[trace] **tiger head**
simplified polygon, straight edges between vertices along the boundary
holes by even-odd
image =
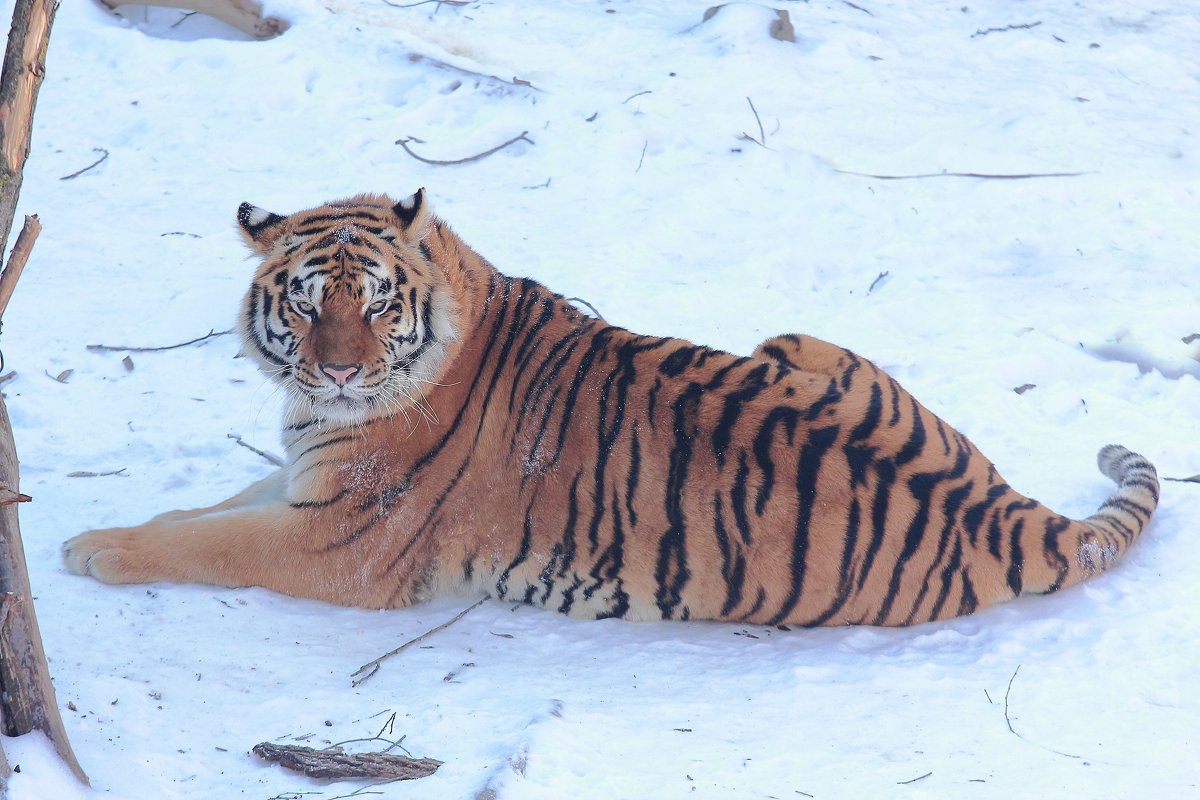
[[[420,241],[432,223],[422,189],[400,203],[381,195],[361,195],[284,217],[243,202],[236,217],[248,245],[263,260],[243,301],[238,325],[245,353],[254,358],[263,371],[286,388],[291,405],[288,412],[293,421],[313,420],[338,425],[354,425],[376,416],[399,413],[419,404],[425,387],[437,379],[447,358],[446,346],[456,338],[456,308],[445,274],[430,260]]]

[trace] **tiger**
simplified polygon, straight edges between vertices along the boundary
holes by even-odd
[[[635,334],[590,314],[535,281],[502,274],[433,214],[424,189],[403,200],[367,193],[285,216],[245,203],[236,212],[240,232],[259,263],[237,318],[243,353],[285,390],[282,432],[285,465],[231,498],[208,508],[164,513],[139,526],[88,531],[64,543],[68,570],[109,583],[184,582],[269,589],[292,596],[372,609],[405,607],[437,597],[475,595],[537,606],[588,619],[707,620],[782,626],[904,626],[968,615],[1022,595],[1053,593],[1110,569],[1149,523],[1160,493],[1156,470],[1146,458],[1116,444],[1099,450],[1098,466],[1117,489],[1082,521],[1064,517],[1011,488],[965,436],[933,414],[869,359],[809,335],[777,335],[742,357],[679,339]]]

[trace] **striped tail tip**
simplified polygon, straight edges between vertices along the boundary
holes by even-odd
[[[1099,470],[1117,484],[1117,491],[1104,501],[1096,513],[1083,522],[1099,536],[1098,540],[1088,539],[1081,543],[1077,558],[1086,571],[1093,574],[1107,568],[1145,529],[1159,501],[1159,484],[1156,469],[1148,459],[1119,445],[1107,445],[1100,450],[1097,457]]]
[[[1159,484],[1156,470],[1152,463],[1143,456],[1120,445],[1110,444],[1100,449],[1097,456],[1097,461],[1100,471],[1116,483],[1120,489],[1129,489],[1138,494],[1149,495],[1148,512],[1153,511],[1157,505],[1159,496]],[[1118,496],[1125,493],[1119,491]]]

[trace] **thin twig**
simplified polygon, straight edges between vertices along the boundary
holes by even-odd
[[[208,334],[182,343],[164,346],[141,347],[137,346],[113,346],[100,344],[94,345],[87,345],[87,350],[92,351],[119,352],[160,352],[184,347],[202,342],[209,339],[233,333],[233,329],[221,331],[210,330]]]
[[[1000,32],[1006,32],[1016,30],[1025,30],[1034,28],[1041,25],[1042,21],[1037,21],[1032,23],[1018,24],[1012,24],[1002,27],[992,27],[985,29],[979,29],[970,37],[973,38],[985,36],[991,33]]]
[[[108,477],[113,476],[128,477],[125,473],[127,468],[121,468],[116,470],[104,472],[80,471],[74,471],[67,474],[67,477],[76,478]]]
[[[352,679],[370,670],[368,674],[351,684],[356,688],[376,673],[383,661],[398,654],[408,648],[451,626],[486,601],[488,597],[483,597],[457,614],[451,619],[427,631],[421,635],[409,641],[377,658],[372,660],[361,666],[351,675]]]
[[[93,152],[102,153],[101,157],[91,164],[75,172],[65,176],[60,177],[60,180],[68,180],[73,179],[87,172],[104,162],[109,156],[109,151],[103,148],[93,148]]]
[[[1034,173],[1000,174],[969,172],[949,172],[901,175],[874,174],[834,168],[834,171],[840,174],[851,175],[881,180],[903,180],[952,177],[1000,180],[1019,180],[1039,178],[1074,177],[1090,174],[1093,172],[1068,172]]]
[[[0,277],[0,318],[2,318],[13,293],[17,282],[27,262],[34,244],[41,229],[39,218],[35,215],[26,215],[22,229],[10,253],[8,263]]]
[[[192,16],[196,15],[198,12],[193,11],[189,11],[184,13],[176,22],[169,26],[170,29],[175,29]]]
[[[603,320],[604,318],[602,314],[590,303],[582,298],[578,297],[570,297],[565,300],[577,306],[580,305],[586,306],[593,314],[597,318]]]
[[[742,138],[755,143],[766,149],[765,140],[765,133],[761,119],[750,97],[748,95],[746,98],[748,102],[756,120],[760,134],[759,139],[755,139],[751,136],[743,132]]]
[[[1008,729],[1012,733],[1019,736],[1013,727],[1009,712],[1009,698],[1013,682],[1018,673],[1020,668],[1020,664],[1018,664],[1008,683],[1004,697],[1004,715]]]
[[[644,159],[648,146],[648,140],[644,142],[644,143],[639,160],[637,167],[635,170],[635,174],[639,173],[644,161]]]
[[[436,3],[440,7],[441,5],[460,6],[465,6],[474,0],[421,0],[418,2],[407,4],[399,4],[391,2],[388,0],[382,0],[387,5],[396,8],[411,8],[431,3]]]
[[[623,100],[621,104],[625,104],[634,98],[652,93],[652,90],[643,90],[632,95]]]
[[[755,117],[759,129],[760,135],[759,142],[765,146],[765,134],[761,120],[761,119],[751,99],[748,95],[746,99]]]
[[[458,165],[480,160],[497,152],[519,141],[525,141],[532,145],[536,143],[527,137],[528,131],[523,131],[522,133],[496,146],[477,154],[463,159],[447,160],[439,160],[426,158],[414,152],[406,143],[411,139],[399,139],[394,143],[399,145],[413,158],[423,163],[441,166]]]
[[[1019,663],[1008,683],[1004,698],[1004,714],[1007,726],[1009,731],[1019,738],[1049,752],[1066,757],[1079,760],[1080,756],[1059,751],[1031,741],[1019,732],[1014,729],[1009,713],[1009,698],[1014,680],[1020,669]]]
[[[232,439],[239,445],[255,453],[277,467],[281,467],[285,466],[286,462],[277,456],[259,449],[245,442],[239,434],[229,433],[226,438]]]
[[[847,0],[843,0],[844,4],[850,7],[865,13],[871,16],[875,16],[872,12],[865,8]]]
[[[510,87],[521,88],[528,88],[539,93],[543,91],[528,81],[515,76],[510,80],[494,75],[467,69],[424,55],[416,53],[410,53],[406,59],[413,63],[427,63],[435,68],[449,71],[479,79],[496,82]],[[415,140],[414,136],[409,138]]]
[[[934,773],[928,771],[927,773],[912,779],[898,782],[897,786],[898,785],[907,785],[915,783],[929,777]]]

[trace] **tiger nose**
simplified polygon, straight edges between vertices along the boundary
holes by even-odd
[[[342,364],[320,364],[321,371],[331,377],[338,386],[345,386],[350,379],[362,369],[362,364],[356,364],[350,365]]]

